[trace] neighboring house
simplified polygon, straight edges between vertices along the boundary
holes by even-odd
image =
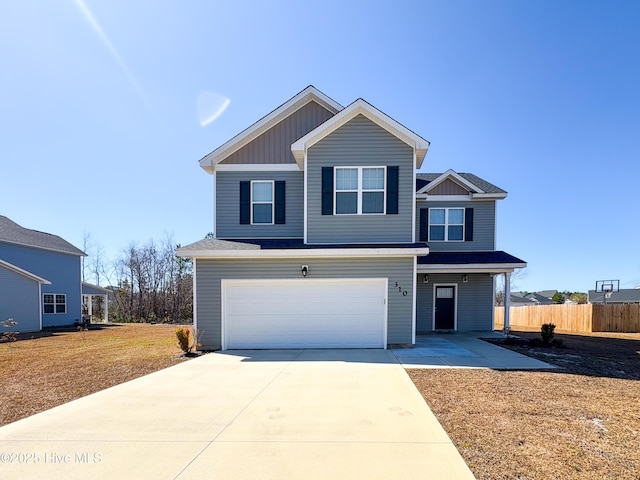
[[[611,296],[605,300],[607,304],[621,304],[640,303],[640,289],[621,289],[618,291],[611,292]],[[600,303],[605,303],[604,293],[593,290],[588,290],[588,303],[593,304]]]
[[[510,307],[535,306],[539,304],[526,296],[522,296],[520,292],[515,292],[510,294]]]
[[[0,326],[0,330],[29,331],[38,331],[44,327],[70,325],[81,321],[81,295],[81,258],[84,253],[60,237],[34,230],[24,228],[4,216],[0,216],[0,321],[11,318],[18,324],[9,329]]]
[[[430,143],[360,98],[345,108],[311,86],[200,160],[200,166],[214,177],[214,236],[177,249],[178,256],[194,258],[194,321],[203,349],[360,347],[371,348],[414,344],[418,332],[489,330],[493,328],[494,276],[527,266],[524,261],[496,249],[495,202],[506,197],[506,192],[475,175],[450,171],[439,174],[418,174]]]
[[[547,291],[544,293],[531,293],[525,297],[531,300],[537,305],[552,305],[556,304],[551,297],[557,293],[554,290],[550,298],[545,293],[552,291]]]

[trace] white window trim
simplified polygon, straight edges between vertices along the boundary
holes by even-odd
[[[428,242],[464,242],[465,236],[465,207],[432,207],[429,212],[428,235]],[[458,240],[448,240],[448,226],[459,226],[462,225],[462,239]],[[431,210],[445,210],[445,224],[432,224],[431,219],[432,219]],[[463,219],[461,224],[449,224],[449,210],[462,210],[462,219]],[[444,226],[444,240],[431,240],[431,226]]]
[[[252,180],[250,183],[250,219],[251,225],[274,225],[275,219],[275,181],[271,180]],[[254,183],[270,183],[272,187],[271,189],[272,193],[271,197],[271,201],[254,201],[253,188]],[[254,210],[254,205],[265,205],[270,203],[271,207],[271,222],[254,222],[253,214]]]
[[[338,216],[361,215],[386,215],[387,183],[387,166],[335,166],[334,169],[333,209],[333,214]],[[364,192],[383,192],[383,212],[362,213],[362,197]],[[337,171],[343,169],[357,169],[357,181],[358,179],[357,189],[353,190],[337,190]],[[363,169],[382,169],[384,173],[383,184],[383,189],[370,189],[364,190],[362,186],[363,174]],[[357,193],[357,213],[337,213],[337,193],[353,193]]]
[[[42,313],[47,315],[58,314],[67,314],[67,303],[66,294],[51,293],[47,292],[48,293],[42,293]],[[57,305],[60,304],[56,301],[58,296],[64,296],[64,312],[57,312]],[[44,311],[46,305],[53,305],[53,312],[49,313],[45,312]],[[53,298],[53,303],[44,301],[44,296],[46,296],[50,294]]]

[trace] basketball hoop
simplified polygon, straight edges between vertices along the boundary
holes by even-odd
[[[612,293],[619,291],[619,280],[601,280],[596,282],[596,286],[595,293],[603,293],[603,303],[607,304],[606,303],[607,299],[611,298]]]

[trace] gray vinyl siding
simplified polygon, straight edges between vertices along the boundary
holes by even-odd
[[[227,158],[220,164],[269,164],[296,163],[291,151],[291,144],[333,116],[331,112],[315,102],[311,101]]]
[[[456,285],[457,290],[457,331],[488,331],[493,329],[493,279],[488,273],[478,274],[468,274],[468,283],[462,283],[462,274],[456,273],[454,274],[429,274],[429,283],[423,283],[423,275],[418,273],[417,290],[417,302],[416,329],[417,333],[427,333],[433,331],[433,316],[434,284],[447,284]]]
[[[359,115],[308,149],[307,172],[307,244],[376,242],[387,243],[412,241],[412,219],[414,195],[413,149],[405,143],[362,115]],[[322,167],[334,167],[336,166],[399,166],[399,213],[390,215],[321,215],[321,177]]]
[[[430,191],[429,190],[429,195],[468,195],[469,191],[456,183],[450,179],[446,179]]]
[[[419,241],[420,227],[420,210],[424,208],[450,208],[461,207],[465,208],[470,207],[474,209],[473,241],[468,242],[462,241],[451,242],[439,241],[428,241],[430,252],[476,251],[491,251],[495,250],[495,223],[496,219],[495,210],[495,200],[488,201],[456,201],[448,202],[418,201],[416,209],[416,241]]]
[[[302,258],[257,260],[253,259],[196,259],[196,271],[197,325],[203,349],[217,350],[221,348],[221,279],[301,279],[301,265],[309,265],[309,278],[388,278],[389,289],[388,294],[387,344],[412,344],[414,258],[321,259],[300,257]]]
[[[32,332],[40,330],[40,317],[39,286],[38,282],[25,276],[0,266],[0,322],[11,318],[18,324],[13,327],[6,327],[0,326],[0,332],[7,331]]]
[[[31,273],[50,281],[51,285],[42,285],[41,293],[62,294],[66,295],[66,314],[42,314],[42,327],[71,325],[81,320],[81,256],[71,254],[56,252],[18,245],[0,243],[0,258]]]
[[[297,171],[289,171],[285,172],[216,172],[216,238],[227,239],[272,238],[303,238],[303,172]],[[270,225],[240,225],[239,185],[241,181],[250,181],[252,180],[262,180],[285,181],[285,212],[286,223]]]

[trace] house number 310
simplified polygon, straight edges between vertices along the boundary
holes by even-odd
[[[397,283],[399,282],[395,282],[395,287],[399,289],[398,290],[403,296],[407,296],[407,291],[402,289],[402,287]]]

